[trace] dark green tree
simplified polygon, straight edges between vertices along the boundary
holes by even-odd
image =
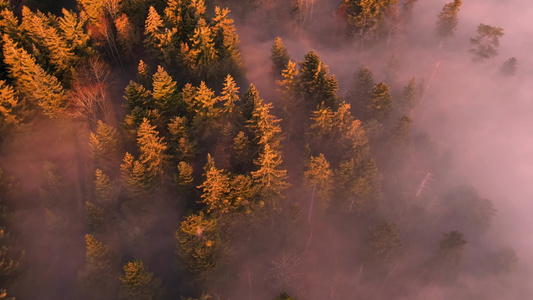
[[[288,51],[283,44],[281,37],[276,37],[272,46],[271,51],[271,56],[270,56],[272,64],[272,73],[275,78],[280,78],[282,74],[282,71],[286,69],[290,58]]]

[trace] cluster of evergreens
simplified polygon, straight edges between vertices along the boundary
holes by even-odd
[[[338,95],[339,83],[315,51],[308,52],[299,62],[292,59],[281,38],[272,39],[270,80],[277,86],[276,106],[260,97],[260,90],[248,83],[236,31],[229,9],[199,0],[78,0],[76,9],[55,14],[24,6],[18,10],[5,0],[0,0],[0,126],[5,152],[20,146],[21,136],[39,131],[38,124],[54,124],[50,139],[75,144],[75,162],[47,155],[32,164],[39,187],[30,189],[23,178],[0,177],[0,299],[21,295],[38,299],[57,299],[61,290],[74,299],[318,299],[344,299],[407,296],[418,287],[453,284],[462,275],[504,276],[513,270],[517,260],[511,248],[492,248],[465,262],[466,247],[481,247],[495,209],[471,187],[447,185],[447,156],[439,152],[425,134],[413,134],[411,117],[425,91],[425,85],[413,78],[400,87],[391,69],[388,82],[376,81],[371,68],[360,66],[346,95]],[[362,47],[375,47],[401,33],[411,17],[416,0],[362,1],[342,0],[336,12],[347,37]],[[28,209],[29,197],[37,197],[37,225],[58,258],[42,256],[19,226],[16,211]],[[471,51],[480,62],[493,57],[504,29],[481,24]],[[453,36],[461,0],[446,4],[436,21],[438,37],[444,40]],[[291,11],[301,23],[312,2],[296,0]],[[501,68],[502,73],[513,75],[517,59],[509,59]],[[46,269],[63,270],[55,281]],[[242,1],[246,7],[261,7],[254,1]],[[88,137],[80,146],[79,136]],[[48,290],[42,285],[57,284]]]

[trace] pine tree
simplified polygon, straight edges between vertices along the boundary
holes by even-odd
[[[232,19],[228,17],[229,12],[230,12],[228,8],[221,9],[221,8],[215,5],[215,14],[212,19],[211,29],[213,33],[215,46],[220,61],[222,65],[220,70],[225,73],[233,73],[235,76],[242,72],[244,65],[242,61],[239,49],[239,39]]]
[[[161,17],[155,8],[152,5],[149,9],[148,15],[145,24],[145,35],[146,37],[144,41],[147,50],[155,55],[162,61],[169,65],[177,53],[174,46],[176,37],[178,33],[176,28],[165,28]]]
[[[152,173],[147,171],[145,166],[140,162],[134,158],[130,153],[126,153],[121,166],[121,173],[122,179],[124,183],[127,187],[129,191],[130,195],[137,199],[141,198],[151,191],[154,177]]]
[[[264,147],[267,145],[274,151],[278,151],[280,144],[282,131],[279,125],[280,119],[278,119],[269,112],[273,107],[272,103],[264,103],[261,98],[257,97],[255,100],[251,119],[247,121],[247,127],[254,133],[255,140],[260,147]]]
[[[187,65],[193,74],[197,79],[205,81],[213,79],[216,74],[216,70],[218,69],[217,60],[217,51],[212,37],[211,30],[207,25],[203,26],[200,26],[194,29],[194,34],[190,40],[191,46],[185,50],[182,47],[182,54],[186,59]]]
[[[285,101],[289,102],[289,101],[293,102],[297,100],[296,98],[297,88],[297,77],[300,71],[296,68],[296,64],[292,60],[288,60],[285,68],[281,71],[281,75],[282,79],[277,81],[276,82],[278,86],[278,91],[281,92],[282,98]]]
[[[107,224],[107,218],[105,210],[93,203],[86,201],[85,204],[85,220],[87,227],[90,232],[101,232],[105,230]]]
[[[354,83],[347,96],[348,103],[349,103],[353,106],[356,117],[360,118],[366,115],[366,105],[368,102],[373,89],[375,85],[375,82],[371,70],[367,67],[362,66],[355,78]]]
[[[411,129],[412,119],[407,116],[402,116],[399,120],[391,134],[390,138],[393,143],[395,149],[403,149],[407,150],[411,148],[413,143],[413,138],[411,133]]]
[[[15,15],[14,15],[13,11],[6,7],[4,8],[0,8],[0,32],[8,35],[8,37],[15,41],[21,41],[21,34],[19,26],[19,21]]]
[[[386,263],[395,259],[401,252],[403,247],[400,236],[400,231],[396,223],[390,222],[385,222],[385,223],[368,228],[368,250],[371,257],[378,261],[381,261]]]
[[[507,76],[514,76],[516,72],[517,59],[514,57],[512,57],[510,58],[504,62],[500,68],[500,73]]]
[[[203,193],[201,196],[202,200],[201,200],[207,207],[206,211],[209,213],[215,212],[221,214],[228,213],[232,204],[228,196],[228,193],[230,189],[230,179],[228,174],[223,170],[216,168],[212,158],[208,153],[208,160],[206,165],[204,168],[204,174],[205,180],[198,188],[202,189]]]
[[[60,116],[65,110],[67,106],[66,95],[64,90],[57,78],[46,73],[40,66],[36,64],[35,59],[23,49],[18,47],[7,35],[4,35],[4,61],[7,65],[11,76],[14,80],[17,91],[27,97],[31,103],[37,104],[42,108],[44,113],[52,118]]]
[[[224,258],[226,247],[223,242],[220,235],[221,234],[216,220],[207,216],[202,212],[196,215],[190,215],[182,222],[175,235],[179,260],[184,269],[193,275],[196,282],[205,282],[211,274],[220,269],[224,262]]]
[[[87,22],[88,20],[87,15],[83,13],[77,14],[73,12],[63,9],[62,12],[63,16],[59,18],[59,27],[63,36],[70,48],[75,54],[81,57],[86,56],[93,55],[95,51],[90,45],[90,36],[86,29]]]
[[[405,86],[399,98],[398,104],[401,110],[407,112],[408,112],[416,106],[418,101],[419,93],[419,87],[417,86],[415,77],[413,77],[409,82],[407,86]]]
[[[119,293],[119,299],[130,300],[153,300],[162,299],[163,295],[163,291],[160,279],[153,278],[153,273],[149,272],[147,268],[141,260],[135,260],[129,262],[123,266],[124,274],[120,277],[121,285]]]
[[[155,130],[156,126],[151,126],[147,119],[144,119],[138,130],[138,134],[137,143],[141,152],[139,160],[145,167],[147,172],[148,172],[155,176],[163,174],[166,160],[166,156],[164,153],[167,148],[167,144],[163,140],[164,138],[158,136],[158,132]]]
[[[152,72],[149,66],[142,60],[140,60],[137,70],[138,70],[137,75],[138,82],[147,90],[152,90],[152,83],[153,81],[152,76]]]
[[[375,85],[370,96],[369,102],[366,107],[368,112],[372,118],[379,120],[383,119],[386,116],[392,111],[392,102],[393,100],[390,94],[390,88],[384,83],[380,83]]]
[[[448,3],[444,5],[441,11],[438,16],[436,31],[437,31],[437,36],[443,39],[446,39],[453,36],[457,26],[458,22],[458,13],[462,4],[462,0],[453,0],[453,2]]]
[[[232,148],[234,160],[237,168],[241,170],[246,170],[247,166],[250,166],[253,160],[252,157],[250,142],[248,138],[243,131],[240,131],[234,139]]]
[[[219,102],[223,103],[223,107],[221,110],[222,115],[230,119],[235,119],[238,115],[238,110],[236,104],[240,101],[238,93],[239,93],[239,88],[236,84],[232,76],[228,74],[225,79],[223,89],[219,98]]]
[[[153,91],[152,95],[161,112],[167,115],[171,115],[175,112],[177,104],[177,84],[167,72],[160,66],[158,66],[158,70],[153,76]]]
[[[290,58],[288,51],[283,44],[281,37],[276,37],[272,46],[271,51],[271,56],[270,56],[272,63],[272,73],[275,78],[279,78],[281,74],[282,76],[282,71],[287,69]]]
[[[346,12],[349,24],[352,26],[354,34],[361,43],[368,39],[372,40],[377,38],[381,35],[383,35],[383,24],[389,8],[398,3],[398,0],[386,0],[382,1],[374,0],[360,1],[348,0],[344,0],[339,10]]]
[[[18,125],[23,116],[21,114],[22,106],[12,86],[8,85],[5,80],[0,80],[0,128],[5,129],[5,128]]]
[[[324,209],[328,208],[332,199],[333,181],[333,172],[330,167],[330,164],[322,153],[318,157],[312,156],[304,174],[304,184],[306,188],[312,191],[311,201],[311,205],[313,205],[315,195],[318,196],[318,204],[320,208]]]
[[[190,138],[189,131],[187,125],[187,119],[184,117],[174,117],[168,125],[168,129],[170,134],[170,144],[172,151],[172,153],[176,161],[192,161],[197,153],[197,146],[196,141]]]
[[[439,249],[436,255],[434,265],[433,263],[434,269],[438,275],[442,276],[445,278],[455,278],[460,270],[464,253],[464,249],[467,243],[462,233],[458,231],[454,230],[444,234],[444,238],[439,243]]]
[[[95,201],[99,206],[106,207],[110,207],[114,206],[117,198],[118,194],[117,188],[114,183],[110,178],[99,169],[95,169],[95,180],[94,185]]]
[[[124,98],[128,101],[126,105],[129,109],[133,110],[134,108],[139,107],[145,109],[150,109],[155,107],[153,98],[152,97],[152,93],[144,86],[135,82],[131,81],[125,90],[125,94]]]
[[[63,78],[70,79],[72,75],[71,67],[76,64],[77,58],[74,54],[72,49],[68,45],[67,41],[59,33],[57,29],[47,24],[47,20],[46,16],[39,12],[35,13],[31,12],[29,8],[24,7],[22,11],[23,16],[21,26],[27,33],[33,43],[46,53],[47,61],[54,67],[56,76]]]
[[[187,193],[189,191],[193,188],[193,180],[194,182],[193,174],[193,170],[192,166],[188,163],[184,161],[180,161],[178,165],[178,173],[176,174],[174,178],[179,190],[183,193]]]
[[[90,132],[90,140],[89,144],[92,152],[92,156],[96,159],[102,161],[113,161],[118,152],[118,136],[115,128],[102,122],[102,121],[98,119],[96,133]]]
[[[119,43],[123,50],[128,52],[132,57],[134,52],[134,48],[138,42],[139,39],[129,18],[126,14],[123,13],[114,20],[114,24],[116,29],[117,39]]]
[[[98,299],[113,299],[118,285],[118,276],[116,268],[118,260],[117,258],[108,247],[101,242],[97,240],[90,234],[85,234],[86,246],[86,265],[84,269],[78,273],[78,282],[81,286],[83,291],[89,298]]]
[[[268,143],[264,145],[258,159],[254,163],[258,169],[251,172],[254,183],[260,196],[265,200],[268,207],[274,210],[281,210],[281,205],[278,200],[283,197],[282,193],[290,185],[286,182],[287,176],[287,171],[279,168],[282,162],[282,157],[278,152],[272,149]]]

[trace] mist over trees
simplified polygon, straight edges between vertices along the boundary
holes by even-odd
[[[333,2],[315,0],[269,1],[140,0],[14,1],[0,0],[0,251],[0,299],[281,299],[428,299],[434,290],[436,299],[498,299],[479,288],[500,281],[503,296],[525,291],[514,279],[524,267],[512,245],[501,243],[490,234],[499,207],[483,191],[457,179],[449,167],[453,159],[435,136],[430,136],[415,123],[424,117],[423,101],[433,97],[430,88],[443,55],[456,55],[442,48],[443,43],[454,43],[461,18],[462,0],[446,3],[427,26],[433,40],[425,42],[438,61],[434,68],[424,73],[409,64],[404,54],[419,43],[410,24],[420,18],[416,0],[362,1],[348,0]],[[500,80],[516,78],[518,61],[514,56],[492,67],[505,29],[480,23],[475,37],[459,43],[471,49],[465,54],[501,75]],[[356,65],[339,54],[334,60],[329,50],[359,59]],[[268,47],[238,35],[242,32],[262,40]],[[262,77],[252,67],[255,59],[266,62],[259,67]],[[338,77],[335,69],[349,69]]]

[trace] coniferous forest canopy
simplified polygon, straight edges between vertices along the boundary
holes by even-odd
[[[219,299],[313,300],[318,299],[527,299],[533,297],[528,223],[520,219],[526,216],[530,170],[530,128],[529,55],[524,53],[526,31],[511,17],[521,10],[533,14],[526,0],[500,1],[334,0],[80,0],[68,1],[0,0],[0,299],[171,299],[194,300]]]

